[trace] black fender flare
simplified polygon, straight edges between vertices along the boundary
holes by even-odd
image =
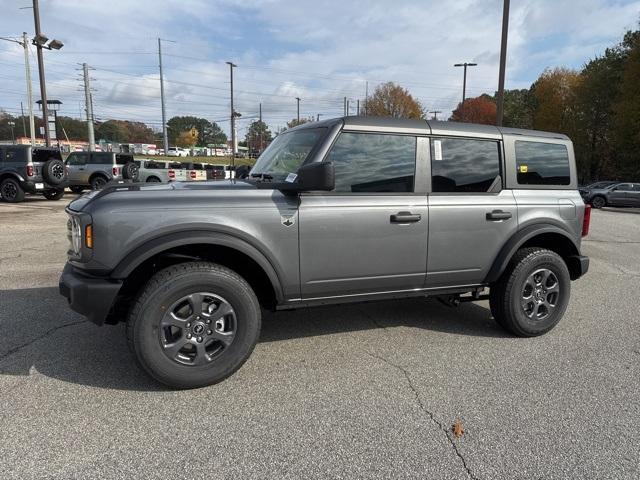
[[[509,262],[518,249],[529,240],[541,234],[552,233],[561,235],[571,242],[574,251],[573,254],[578,256],[580,250],[571,233],[561,227],[548,223],[542,223],[538,224],[532,224],[525,227],[517,232],[507,241],[498,254],[492,265],[485,279],[484,283],[489,284],[497,281],[505,270]]]
[[[281,280],[276,270],[265,254],[248,242],[236,236],[225,233],[203,230],[192,230],[169,233],[150,240],[138,246],[126,255],[118,264],[111,274],[111,278],[124,280],[140,265],[145,261],[154,256],[172,248],[188,245],[201,244],[206,244],[222,246],[234,249],[246,255],[258,264],[266,274],[270,281],[275,293],[278,302],[282,301],[284,297]]]
[[[13,178],[18,181],[20,182],[24,182],[26,181],[24,177],[23,177],[17,172],[13,170],[9,170],[0,173],[0,181],[4,180],[6,178]]]

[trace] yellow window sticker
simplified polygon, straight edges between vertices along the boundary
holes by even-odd
[[[519,167],[520,173],[527,173],[528,169],[527,165],[522,165]]]

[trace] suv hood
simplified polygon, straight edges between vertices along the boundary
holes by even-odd
[[[215,181],[185,182],[175,182],[166,184],[148,183],[124,183],[110,184],[101,190],[92,191],[78,197],[69,204],[68,209],[75,211],[82,211],[90,204],[108,196],[123,194],[134,192],[145,197],[150,196],[160,196],[165,197],[182,192],[197,191],[201,192],[208,191],[224,191],[231,192],[243,190],[256,190],[256,186],[252,183],[246,182],[242,180],[219,180]]]

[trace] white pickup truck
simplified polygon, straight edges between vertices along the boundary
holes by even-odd
[[[184,165],[178,162],[173,162],[150,160],[135,160],[135,163],[139,168],[138,182],[159,183],[163,183],[175,181],[186,181],[188,175]]]

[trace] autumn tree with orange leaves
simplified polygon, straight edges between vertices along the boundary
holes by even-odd
[[[457,107],[451,114],[450,121],[474,123],[480,124],[495,125],[497,116],[497,107],[495,102],[488,95],[483,95],[479,97],[466,99],[464,103],[460,102]]]

